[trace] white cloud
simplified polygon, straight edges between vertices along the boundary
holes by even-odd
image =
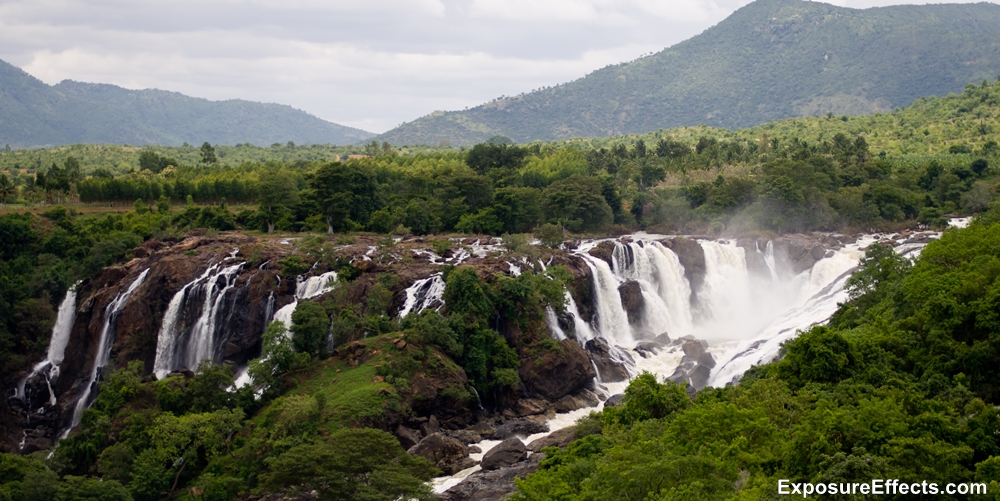
[[[749,0],[370,0],[366,1],[282,0],[0,0],[0,57],[51,84],[64,79],[115,84],[130,88],[159,88],[211,99],[239,98],[292,105],[331,121],[380,132],[438,109],[459,109],[495,98],[573,80],[606,65],[625,61],[682,41],[723,19]],[[835,0],[843,6],[858,7],[888,4],[891,0]]]

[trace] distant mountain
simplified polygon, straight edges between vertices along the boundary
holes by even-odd
[[[606,67],[575,81],[539,91],[493,101],[466,111],[436,112],[375,137],[394,144],[437,144],[444,139],[455,145],[479,142],[500,133],[518,142],[637,133],[680,126],[705,124],[730,128],[750,126],[781,118],[832,113],[843,115],[873,113],[907,105],[919,97],[960,92],[968,81],[994,80],[1000,73],[1000,6],[988,3],[885,7],[860,10],[798,0],[756,0],[705,32],[653,55],[632,62]]]
[[[160,90],[129,90],[114,85],[81,83],[67,80],[52,87],[12,65],[0,60],[0,146],[25,147],[88,143],[180,145],[185,142],[198,145],[206,141],[216,144],[250,143],[265,146],[278,142],[350,144],[370,138],[372,133],[326,121],[286,105],[266,104],[242,100],[213,101]]]

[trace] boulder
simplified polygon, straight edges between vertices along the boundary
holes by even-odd
[[[612,354],[611,347],[602,338],[595,338],[586,342],[585,347],[586,350],[597,369],[601,381],[606,382],[618,382],[627,380],[629,377],[629,373],[625,364],[617,360]]]
[[[716,361],[714,357],[711,353],[705,352],[699,356],[697,360],[697,364],[711,368],[714,368],[716,365]]]
[[[826,256],[826,249],[821,245],[816,245],[811,249],[810,253],[812,258],[816,261],[823,260]]]
[[[553,446],[561,448],[565,448],[570,443],[576,439],[576,426],[570,426],[553,432],[547,436],[537,439],[527,445],[527,450],[537,453],[543,448]]]
[[[689,374],[689,380],[692,387],[697,390],[701,390],[707,386],[711,372],[711,368],[703,365],[697,365]]]
[[[527,416],[541,414],[545,413],[547,410],[547,404],[543,400],[526,398],[527,399],[521,399],[516,402],[513,408],[514,412],[519,416]]]
[[[431,415],[428,421],[424,423],[420,426],[421,431],[424,436],[429,436],[440,431],[440,425],[438,420],[436,416]]]
[[[456,439],[440,433],[435,433],[426,437],[406,452],[412,455],[421,456],[435,464],[435,466],[447,474],[452,474],[459,471],[459,461],[468,457],[468,451],[467,446]]]
[[[421,441],[421,437],[420,433],[402,425],[399,425],[396,429],[394,433],[400,442],[403,449],[410,449]]]
[[[656,343],[662,346],[667,346],[672,343],[668,333],[664,332],[655,337],[652,342]]]
[[[641,285],[636,281],[629,281],[620,285],[618,289],[622,304],[627,314],[629,322],[634,324],[641,322],[644,303],[641,289]]]
[[[518,438],[514,437],[503,441],[486,452],[480,465],[483,470],[496,470],[500,468],[512,465],[515,463],[522,461],[528,457],[527,451],[523,442]]]
[[[472,444],[480,442],[482,440],[482,436],[478,433],[474,431],[466,429],[467,430],[460,430],[449,432],[448,431],[448,435],[458,440],[463,443],[468,444]]]
[[[702,354],[706,352],[707,346],[707,342],[701,340],[689,339],[684,341],[681,347],[684,353],[684,360],[697,361]]]

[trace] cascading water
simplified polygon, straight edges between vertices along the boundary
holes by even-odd
[[[52,388],[52,382],[60,375],[60,366],[64,358],[65,350],[69,340],[76,314],[77,282],[67,290],[66,294],[58,309],[57,317],[53,328],[46,359],[34,366],[32,371],[20,381],[16,390],[15,397],[23,402],[27,403],[29,399],[25,389],[26,383],[39,375],[44,375],[49,394],[49,404],[54,407],[57,402],[56,395]]]
[[[217,264],[211,266],[200,276],[186,285],[173,296],[165,313],[157,339],[156,357],[154,363],[154,374],[159,378],[163,378],[171,371],[183,368],[194,369],[204,359],[214,359],[218,320],[228,292],[234,288],[236,280],[245,263],[239,263],[228,266]],[[198,311],[199,315],[189,327],[182,326],[185,313]]]
[[[83,412],[92,402],[92,396],[103,369],[109,361],[115,334],[115,329],[118,317],[122,309],[126,304],[134,291],[143,283],[150,269],[146,269],[133,281],[125,291],[120,292],[105,308],[104,321],[101,331],[93,365],[86,386],[77,401],[74,410],[71,425],[62,432],[61,438],[65,438],[71,430],[78,425]]]
[[[284,306],[276,311],[271,320],[281,321],[287,328],[291,328],[292,322],[291,317],[300,300],[307,300],[325,294],[333,289],[338,277],[336,272],[330,271],[317,276],[305,278],[299,277],[297,281],[295,297],[292,302]]]
[[[404,304],[398,315],[400,319],[412,313],[418,313],[428,308],[434,307],[438,308],[445,303],[443,301],[443,296],[446,284],[440,272],[424,279],[418,280],[405,290],[406,298]]]

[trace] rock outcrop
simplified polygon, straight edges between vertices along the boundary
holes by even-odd
[[[519,372],[524,389],[529,397],[536,396],[549,401],[556,401],[589,385],[596,375],[589,358],[581,346],[574,340],[567,339],[559,342],[557,349],[530,353],[526,350],[521,355],[522,362]]]
[[[437,468],[448,474],[452,474],[474,465],[474,461],[470,464],[468,448],[460,441],[439,432],[429,435],[407,450],[409,454],[423,457],[435,464]]]
[[[630,376],[623,357],[628,357],[628,362],[634,364],[627,352],[621,350],[617,350],[613,353],[611,348],[603,338],[596,338],[586,342],[585,348],[590,357],[597,369],[600,378],[602,382],[618,382],[627,380]]]
[[[546,455],[539,453],[530,455],[526,460],[516,463],[509,467],[491,471],[483,471],[474,473],[452,488],[439,496],[442,501],[497,501],[503,499],[515,491],[514,479],[523,478],[537,470],[540,462]]]
[[[704,251],[700,244],[694,240],[683,237],[676,237],[669,239],[665,239],[661,241],[663,245],[671,249],[677,256],[679,261],[684,268],[684,272],[691,288],[691,298],[692,304],[695,302],[697,293],[703,286],[706,271],[706,265]]]
[[[629,323],[634,324],[641,322],[644,303],[640,284],[636,281],[629,281],[619,285],[618,290],[622,305],[627,315]]]

